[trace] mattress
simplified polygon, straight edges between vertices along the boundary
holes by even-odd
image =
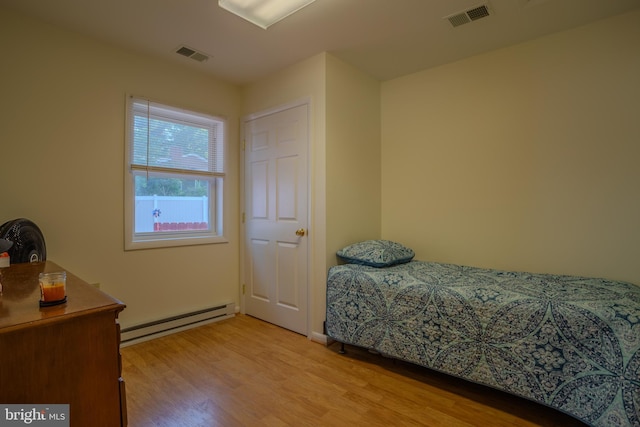
[[[560,410],[594,426],[640,426],[640,287],[629,283],[595,278],[503,271],[423,261],[412,262],[381,268],[362,265],[348,264],[331,267],[327,282],[327,335],[337,341],[375,350],[383,354],[521,396]]]

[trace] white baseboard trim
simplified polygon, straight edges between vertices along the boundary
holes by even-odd
[[[328,337],[324,334],[323,334],[316,332],[312,332],[310,337],[311,341],[325,345],[327,345],[328,339]]]

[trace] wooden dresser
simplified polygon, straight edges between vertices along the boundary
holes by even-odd
[[[66,271],[63,267],[49,261],[36,263],[16,264],[0,269],[0,282],[4,288],[0,300],[0,404],[69,404],[69,418],[71,427],[98,426],[112,427],[127,425],[125,387],[121,376],[120,343],[120,330],[117,318],[125,305],[67,271],[67,302],[60,305],[40,308],[39,303],[40,293],[38,276],[40,272]]]

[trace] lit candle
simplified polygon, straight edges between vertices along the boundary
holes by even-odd
[[[66,295],[66,272],[57,272],[55,273],[41,273],[39,277],[41,292],[41,302],[49,303],[50,302],[60,301],[64,299]]]

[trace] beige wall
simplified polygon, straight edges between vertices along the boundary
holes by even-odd
[[[381,146],[380,123],[380,82],[330,55],[327,62],[327,201],[326,205],[327,217],[327,266],[336,264],[336,251],[344,246],[358,241],[380,238],[381,228]]]
[[[310,106],[310,118],[309,122],[310,132],[309,169],[310,177],[310,201],[311,205],[309,231],[309,275],[311,284],[324,283],[325,271],[325,235],[326,229],[325,196],[325,138],[326,116],[325,108],[326,72],[326,54],[322,53],[285,69],[259,81],[243,88],[243,105],[242,110],[244,116],[271,110],[299,101],[308,101]],[[315,303],[322,292],[313,284],[309,292],[310,327],[312,331],[322,332],[322,322],[324,318],[324,307]]]
[[[417,258],[497,268],[597,276],[631,281],[640,284],[640,129],[638,122],[640,111],[640,10],[617,17],[383,83],[382,89],[382,236],[403,242],[416,250]]]
[[[326,262],[323,266],[323,274],[320,280],[313,282],[316,296],[314,303],[318,316],[314,325],[316,331],[322,332],[322,323],[326,318],[326,275],[328,268],[337,263],[336,251],[348,244],[363,240],[379,238],[381,229],[380,215],[381,199],[380,185],[381,177],[380,94],[380,83],[358,70],[328,54],[327,58],[326,145]]]
[[[121,318],[124,327],[221,303],[239,302],[238,279],[238,226],[237,133],[240,104],[240,89],[187,68],[126,52],[99,42],[28,19],[3,9],[0,15],[0,47],[4,58],[0,73],[0,176],[2,200],[0,207],[0,222],[25,216],[39,225],[45,235],[48,257],[89,282],[100,282],[103,290],[125,302],[128,306]],[[179,106],[226,117],[228,121],[228,175],[225,185],[225,226],[229,243],[224,244],[123,252],[123,185],[125,93],[140,95]]]
[[[416,249],[418,258],[502,268],[602,276],[640,282],[639,260],[640,177],[639,160],[640,70],[640,12],[636,12],[380,84],[327,53],[312,57],[241,90],[197,71],[124,51],[2,10],[0,14],[0,43],[5,61],[0,69],[0,146],[2,194],[0,222],[22,216],[32,219],[44,230],[50,258],[128,304],[122,316],[123,327],[228,301],[239,302],[239,157],[237,145],[241,115],[263,111],[307,98],[311,106],[311,323],[313,334],[323,330],[326,269],[335,263],[335,250],[352,241],[381,237],[400,241]],[[228,118],[229,172],[225,190],[228,244],[123,252],[124,97],[128,92]]]
[[[310,284],[311,337],[322,334],[325,317],[326,275],[328,267],[336,263],[335,252],[347,243],[362,239],[380,237],[380,103],[379,83],[329,54],[323,53],[290,67],[245,88],[243,114],[250,114],[272,109],[307,97],[311,104],[310,172],[311,176],[311,224],[309,228],[311,245]]]

